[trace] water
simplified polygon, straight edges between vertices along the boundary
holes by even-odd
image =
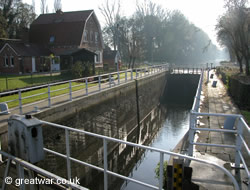
[[[160,99],[155,94],[152,100],[141,104],[145,106],[139,110],[141,117],[145,117],[141,122],[139,128],[137,125],[137,111],[135,97],[129,96],[123,97],[122,95],[119,100],[115,99],[111,99],[101,104],[103,105],[96,105],[90,108],[86,111],[80,111],[73,117],[66,120],[61,123],[67,126],[121,139],[127,141],[150,146],[166,150],[172,150],[188,130],[189,118],[189,114],[197,86],[199,76],[182,75],[169,77],[167,85]],[[154,172],[160,157],[159,153],[143,150],[117,143],[108,142],[108,170],[126,176],[131,176],[135,179],[141,180],[147,183],[157,186],[158,182]],[[70,132],[69,135],[71,156],[75,158],[93,165],[103,168],[103,141],[99,139],[87,135]],[[73,162],[71,163],[72,177],[79,177],[81,185],[92,190],[96,190],[103,189],[103,173],[85,166]],[[44,139],[45,144],[48,148],[59,152],[65,154],[65,134],[64,130],[56,130],[48,127]],[[40,163],[45,169],[58,175],[66,178],[66,160],[47,153],[46,160]],[[132,190],[147,189],[130,181],[127,185],[122,179],[109,175],[108,178],[109,189],[115,190],[119,189]],[[164,159],[168,160],[170,156],[165,156]]]
[[[163,123],[157,135],[153,141],[149,146],[153,147],[166,150],[172,150],[177,144],[185,134],[188,130],[189,120],[189,116],[190,106],[186,106],[172,105],[167,108],[167,112],[166,119]],[[133,178],[157,186],[159,182],[155,175],[155,169],[160,158],[159,153],[147,151],[144,156],[136,165],[133,170],[130,174]],[[150,189],[135,183],[129,182],[128,184],[124,183],[121,189],[128,190],[143,190]],[[164,156],[164,160],[168,160],[170,156]]]

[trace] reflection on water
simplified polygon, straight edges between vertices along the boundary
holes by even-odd
[[[189,91],[189,97],[186,92],[178,92],[178,101],[183,100],[180,107],[171,97],[167,99],[165,92],[162,97],[173,104],[167,104],[162,100],[161,104],[157,106],[156,101],[147,102],[148,107],[153,110],[140,122],[140,127],[136,126],[137,121],[136,110],[136,101],[129,101],[128,97],[124,98],[126,101],[110,100],[102,104],[107,106],[101,106],[97,105],[87,111],[82,111],[78,113],[73,118],[63,122],[62,124],[72,127],[128,141],[146,145],[166,150],[170,150],[174,148],[179,141],[184,135],[188,129],[189,111],[190,110],[196,88],[181,88],[187,84],[181,81],[177,88]],[[159,153],[143,150],[122,144],[112,142],[108,142],[108,170],[126,176],[131,176],[134,178],[157,186],[158,181],[155,177],[154,171],[158,162],[160,157]],[[74,132],[70,132],[70,144],[71,156],[84,162],[103,168],[103,140]],[[96,190],[103,189],[103,173],[99,171],[71,162],[72,178],[76,177],[80,178],[81,185],[92,190]],[[65,132],[62,130],[55,130],[51,128],[47,128],[44,138],[45,146],[48,148],[65,154]],[[66,178],[66,160],[47,153],[46,160],[39,164],[44,168],[58,175]],[[109,189],[124,189],[128,190],[147,189],[144,187],[131,182],[127,183],[122,179],[108,175],[108,179]],[[169,85],[166,92],[174,94],[174,86]],[[147,109],[139,111],[146,113]],[[168,161],[168,155],[163,158]],[[159,100],[155,96],[154,100]],[[183,80],[186,81],[186,75]],[[182,103],[191,103],[187,105]]]
[[[169,104],[167,111],[165,121],[161,125],[161,127],[157,135],[154,139],[150,146],[166,150],[172,150],[188,130],[190,106],[182,106],[174,105],[170,106]],[[155,172],[154,171],[158,162],[160,157],[159,153],[147,151],[144,156],[136,165],[133,170],[130,174],[135,179],[144,181],[153,185],[158,185],[158,180],[155,176]],[[141,190],[150,189],[143,186],[130,182],[128,184],[124,183],[121,189],[130,190]],[[170,156],[164,156],[164,160],[168,160]]]

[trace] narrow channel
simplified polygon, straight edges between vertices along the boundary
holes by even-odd
[[[189,114],[199,79],[199,75],[186,75],[171,75],[167,76],[165,89],[151,92],[151,97],[147,96],[143,96],[145,91],[139,91],[136,97],[134,92],[119,95],[116,98],[107,100],[100,105],[95,105],[85,110],[81,110],[72,117],[59,122],[61,124],[75,128],[109,136],[127,141],[150,146],[166,150],[172,150],[188,130]],[[108,169],[113,172],[149,183],[156,186],[158,185],[158,180],[155,176],[155,169],[159,160],[160,154],[117,143],[108,142]],[[70,149],[72,157],[99,167],[103,169],[103,143],[102,139],[74,132],[70,132]],[[103,172],[72,162],[71,164],[72,176],[77,176],[80,180],[81,185],[92,190],[99,190],[103,189]],[[61,153],[65,154],[65,134],[64,130],[55,130],[48,127],[44,126],[45,133],[44,138],[45,146],[50,149],[59,151]],[[66,178],[66,160],[51,154],[47,154],[46,159],[40,163],[45,168],[50,171]],[[146,189],[146,188],[110,175],[108,175],[108,181],[109,189],[135,190]],[[137,117],[138,107],[140,108],[142,118],[138,127]],[[136,106],[136,98],[140,99],[140,106]],[[143,98],[147,100],[152,100],[149,102],[141,101]],[[163,159],[167,160],[170,158],[166,155]],[[165,87],[162,85],[154,89]],[[148,107],[150,111],[146,111]]]
[[[166,118],[161,125],[157,135],[155,137],[149,146],[161,149],[168,150],[172,150],[177,144],[185,134],[188,130],[190,105],[179,105],[175,104],[170,106],[165,105],[161,105],[156,109],[162,109],[161,106],[166,107],[167,111],[165,116]],[[135,166],[129,176],[133,176],[133,179],[140,180],[149,183],[153,185],[158,186],[158,180],[155,174],[155,169],[159,160],[159,153],[147,151],[139,161],[135,165]],[[121,189],[128,190],[140,190],[151,189],[132,182],[127,183],[126,182],[122,185]],[[170,156],[164,156],[164,160],[168,160]]]

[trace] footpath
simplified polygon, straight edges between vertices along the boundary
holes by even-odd
[[[213,113],[236,114],[240,114],[240,112],[236,105],[235,106],[233,102],[228,94],[226,89],[220,79],[218,79],[213,69],[210,74],[214,74],[213,80],[210,78],[207,84],[207,73],[205,73],[204,78],[202,100],[203,98],[202,104],[201,102],[200,112],[204,113]],[[235,176],[239,183],[240,180],[240,188],[244,190],[246,189],[250,189],[247,185],[247,175],[243,169],[235,169],[230,166],[230,163],[235,163],[235,150],[231,148],[216,147],[206,146],[195,146],[194,153],[194,157],[209,160],[222,166],[230,171]],[[223,190],[227,190],[234,189],[231,181],[223,172],[212,166],[207,165],[198,163],[192,161],[190,165],[193,169],[192,181],[197,184],[202,188],[199,189]],[[196,142],[203,143],[219,144],[236,145],[236,138],[235,134],[216,132],[212,132],[202,131],[196,134]],[[223,127],[225,119],[225,117],[205,116],[199,118],[198,124],[200,128],[205,127],[203,128],[219,129]],[[214,80],[218,81],[216,87],[211,87]],[[248,154],[246,161],[249,167],[250,162],[250,158]],[[250,140],[250,136],[244,138]]]

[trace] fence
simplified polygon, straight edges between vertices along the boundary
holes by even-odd
[[[202,73],[196,93],[196,94],[190,116],[189,142],[188,155],[193,157],[193,153],[194,145],[199,146],[206,146],[215,147],[228,148],[235,149],[235,166],[236,168],[240,168],[240,163],[242,163],[248,177],[248,182],[250,182],[250,174],[247,166],[246,161],[243,155],[243,152],[245,148],[245,150],[248,157],[249,158],[250,153],[249,148],[245,139],[243,135],[243,129],[246,135],[245,136],[250,133],[250,130],[247,124],[243,118],[242,115],[231,114],[213,113],[201,113],[199,109],[200,105],[201,95],[203,80],[203,76],[204,74]],[[196,131],[205,131],[214,132],[227,133],[236,134],[236,140],[235,144],[231,145],[225,144],[200,143],[194,142],[194,139]],[[225,118],[224,125],[229,122],[231,126],[232,129],[221,129],[201,128],[197,127],[198,123],[197,122],[200,116],[217,117],[223,117]],[[235,122],[236,124],[236,130],[233,130],[233,126]]]
[[[66,154],[63,154],[50,149],[44,148],[44,151],[66,159],[67,175],[68,180],[72,179],[71,170],[71,162],[73,162],[95,169],[104,173],[104,190],[108,190],[108,175],[112,175],[125,180],[136,183],[149,188],[162,190],[163,184],[163,174],[164,156],[165,154],[202,163],[211,165],[219,169],[227,175],[232,181],[236,190],[240,190],[237,182],[230,172],[224,168],[212,162],[188,156],[173,152],[146,146],[133,143],[97,134],[78,129],[72,128],[65,126],[44,121],[39,121],[42,123],[51,127],[59,128],[65,130],[65,144]],[[108,161],[108,142],[113,142],[126,145],[135,147],[146,150],[158,152],[159,154],[160,169],[159,176],[159,183],[158,187],[139,180],[135,180],[135,179],[118,174],[109,170]],[[103,140],[103,149],[102,153],[103,157],[103,167],[96,166],[86,162],[79,160],[70,156],[70,147],[69,132],[73,132],[79,134],[83,134]],[[13,160],[17,163],[25,167],[28,166],[29,169],[34,170],[39,173],[46,174],[47,177],[52,177],[42,170],[44,169],[40,169],[22,160],[13,157],[1,151],[0,150],[0,154],[7,156],[9,160]],[[3,179],[3,186],[5,186],[5,182]],[[72,187],[72,188],[80,189],[76,187]]]
[[[88,95],[95,92],[101,91],[105,89],[131,81],[135,78],[139,78],[154,74],[168,70],[167,64],[161,65],[135,69],[131,69],[119,72],[115,72],[101,75],[88,77],[72,80],[61,82],[54,83],[28,88],[22,89],[1,93],[0,94],[1,99],[4,99],[4,96],[8,96],[13,95],[13,99],[2,101],[0,103],[6,103],[11,109],[8,111],[13,111],[19,109],[19,113],[23,115],[23,108],[37,104],[46,103],[47,101],[47,107],[51,107],[53,105],[52,101],[59,98],[64,97],[64,101],[71,101],[75,98],[81,96]],[[30,95],[29,91],[32,91],[31,95]]]

